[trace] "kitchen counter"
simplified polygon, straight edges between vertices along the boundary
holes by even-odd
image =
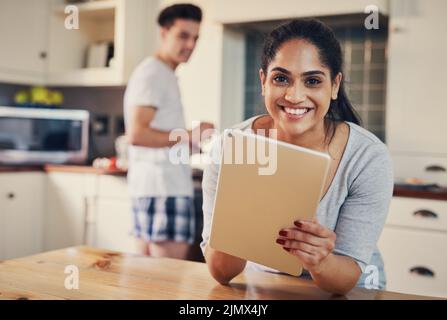
[[[95,167],[84,165],[57,165],[49,164],[47,165],[23,166],[0,166],[0,173],[19,172],[64,172],[81,173],[104,174],[117,175],[121,175],[125,176],[128,172],[124,170],[114,169],[116,170],[93,168]]]
[[[104,175],[127,176],[127,170],[114,169],[116,170],[93,168],[95,167],[84,165],[59,165],[50,164],[42,166],[0,166],[0,173],[15,172],[30,172],[35,171],[54,172],[83,173]],[[397,184],[394,187],[393,196],[400,197],[404,197],[439,200],[447,200],[447,187],[439,188],[433,188],[425,190],[417,190],[413,188],[407,188]],[[195,181],[202,181],[203,172],[201,169],[193,168],[193,177]]]
[[[127,170],[115,169],[108,169],[94,168],[93,166],[83,165],[68,165],[46,164],[48,165],[34,166],[0,166],[0,173],[17,172],[30,172],[34,171],[47,172],[55,172],[78,173],[97,174],[102,175],[106,175],[127,176]],[[203,172],[202,170],[193,167],[193,177],[201,180]]]
[[[442,200],[447,200],[447,188],[445,187],[432,188],[424,190],[418,190],[413,188],[409,188],[398,185],[394,185],[394,190],[393,195],[399,197],[419,198],[423,199]]]
[[[221,286],[210,276],[207,266],[203,263],[163,258],[151,258],[88,247],[73,247],[12,260],[0,261],[0,299],[170,299],[305,299],[365,299],[369,300],[402,299],[406,300],[421,299],[433,299],[429,297],[355,288],[345,296],[338,296],[327,293],[316,287],[312,281],[289,276],[257,271],[246,272],[236,277],[229,286]],[[76,265],[79,269],[79,289],[68,290],[64,288],[65,279],[68,275],[63,272],[68,265]]]

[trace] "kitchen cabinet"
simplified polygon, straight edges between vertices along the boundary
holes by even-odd
[[[390,207],[389,215],[378,245],[383,256],[387,281],[387,290],[399,292],[442,297],[447,298],[447,259],[444,253],[447,251],[447,201],[397,197],[393,197]]]
[[[445,105],[445,73],[447,66],[445,55],[447,48],[447,42],[443,40],[447,29],[447,21],[444,16],[447,9],[447,2],[442,0],[425,1],[421,0],[392,0],[390,4],[390,10],[387,79],[386,140],[392,154],[399,156],[422,156],[443,157],[447,159],[447,127],[445,123],[447,116],[447,109]],[[411,157],[406,160],[407,167],[413,165],[417,159]],[[403,160],[396,166],[405,165]]]
[[[0,39],[2,46],[0,53],[0,82],[25,83],[42,84],[45,79],[48,34],[47,30],[48,12],[49,3],[48,0],[2,0],[0,3]]]
[[[98,197],[95,207],[94,236],[92,245],[96,247],[129,253],[136,253],[136,248],[135,239],[132,234],[132,210],[131,201],[120,200],[116,200],[112,198],[108,198]]]
[[[146,56],[154,52],[157,35],[156,13],[158,15],[158,2],[150,0],[114,0],[92,1],[73,4],[75,10],[66,10],[68,5],[65,0],[1,0],[0,5],[0,40],[2,40],[2,49],[0,53],[0,81],[10,83],[39,84],[53,86],[102,86],[125,85],[131,73],[139,62]],[[113,44],[113,60],[109,65],[101,67],[91,67],[86,65],[88,49],[91,45],[105,42]],[[78,23],[71,23],[77,18]]]
[[[46,206],[44,218],[44,249],[45,251],[77,245],[85,244],[87,235],[86,230],[87,220],[92,208],[96,194],[97,186],[97,176],[94,174],[51,172],[47,174],[47,183],[46,188],[47,192],[46,201]]]
[[[132,206],[130,197],[128,191],[127,182],[125,177],[121,177],[108,175],[100,175],[98,178],[98,192],[94,207],[94,213],[89,225],[89,230],[91,230],[91,245],[102,248],[125,252],[136,253],[135,239],[131,233],[133,228]]]
[[[0,260],[16,258],[38,253],[42,250],[43,216],[43,199],[46,191],[42,188],[45,181],[45,175],[40,172],[23,172],[19,173],[0,173]]]
[[[156,19],[154,15],[158,10],[156,1],[146,0],[108,0],[76,4],[79,15],[79,29],[65,29],[65,20],[68,16],[65,12],[66,4],[64,0],[52,0],[49,16],[49,44],[48,85],[71,86],[75,85],[84,86],[125,85],[132,71],[143,58],[153,52],[156,38]],[[114,43],[113,60],[109,66],[97,67],[86,66],[86,56],[89,46],[101,42]]]

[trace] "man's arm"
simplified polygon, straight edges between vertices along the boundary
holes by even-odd
[[[129,140],[130,144],[140,146],[156,148],[170,147],[176,144],[179,140],[169,141],[170,131],[164,131],[150,128],[150,124],[154,118],[157,108],[150,106],[141,106],[134,108],[131,117],[130,126],[127,133]]]

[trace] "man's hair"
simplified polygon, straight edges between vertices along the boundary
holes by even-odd
[[[170,28],[174,23],[176,19],[181,19],[192,20],[200,23],[202,19],[202,10],[198,7],[194,5],[185,3],[183,4],[177,4],[167,7],[161,11],[158,17],[158,24],[162,27]]]

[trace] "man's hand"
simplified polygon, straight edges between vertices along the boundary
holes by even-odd
[[[202,141],[206,140],[212,136],[215,132],[215,129],[213,124],[209,122],[202,122],[197,126],[191,130],[188,131],[190,149],[192,153],[199,153],[201,150],[200,146]]]

